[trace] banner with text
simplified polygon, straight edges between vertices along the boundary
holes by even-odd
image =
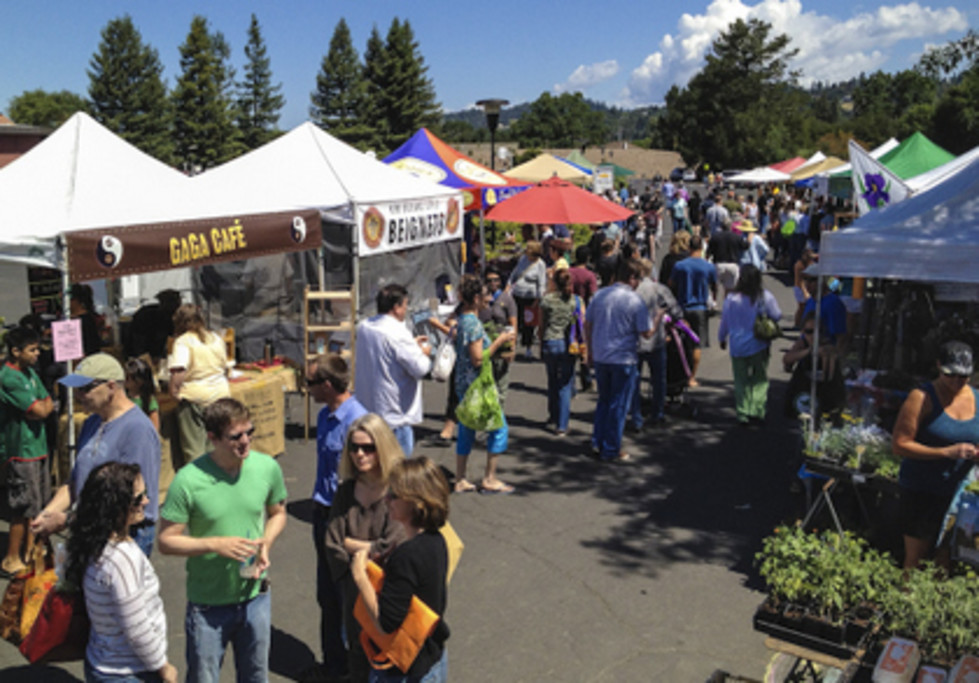
[[[369,205],[356,205],[356,216],[358,235],[358,255],[365,256],[395,251],[462,238],[462,212],[461,195],[450,197],[412,199]]]

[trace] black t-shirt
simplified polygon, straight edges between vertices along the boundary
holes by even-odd
[[[744,237],[734,233],[729,230],[722,230],[715,235],[709,240],[707,254],[712,258],[715,263],[738,263],[746,245]]]
[[[386,564],[384,582],[378,598],[380,627],[388,634],[394,631],[404,622],[413,594],[441,617],[445,614],[447,599],[447,587],[448,551],[443,537],[438,531],[421,533],[396,547]],[[404,673],[410,677],[421,677],[441,658],[444,644],[451,634],[445,620],[441,618],[433,633],[424,643],[417,657],[408,671]]]

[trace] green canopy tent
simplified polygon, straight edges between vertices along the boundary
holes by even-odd
[[[597,165],[589,161],[579,149],[575,149],[565,158],[575,164],[591,171],[594,171],[597,167]]]
[[[906,180],[936,168],[954,159],[954,155],[932,142],[920,132],[916,132],[890,151],[879,157],[878,161],[900,178]],[[834,174],[830,173],[829,191],[832,196],[841,197],[849,197],[852,189],[851,181],[852,169]]]

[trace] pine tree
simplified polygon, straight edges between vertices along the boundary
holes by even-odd
[[[244,69],[245,77],[238,85],[236,121],[243,143],[247,149],[254,149],[273,139],[278,133],[277,124],[285,101],[281,93],[281,83],[273,86],[269,59],[256,15],[252,14],[245,51],[247,62]]]
[[[364,59],[364,73],[366,97],[364,101],[362,118],[371,128],[371,135],[364,143],[368,149],[374,149],[379,159],[385,156],[395,148],[387,148],[385,142],[389,129],[389,124],[384,114],[384,89],[387,84],[385,53],[385,45],[375,24],[367,41]]]
[[[174,135],[176,147],[176,159],[180,167],[192,172],[204,170],[236,156],[244,149],[233,121],[233,103],[229,93],[233,85],[233,71],[227,63],[230,52],[227,42],[220,33],[209,34],[206,18],[198,15],[193,18],[187,39],[180,49],[182,71],[172,95],[174,115]]]
[[[367,101],[367,83],[364,76],[364,69],[353,46],[350,32],[345,20],[341,17],[331,39],[328,53],[323,59],[320,72],[316,78],[316,90],[311,93],[310,116],[316,124],[334,136],[352,145],[367,149],[373,141],[373,130],[369,119],[365,117]]]
[[[168,163],[172,160],[173,150],[170,126],[171,121],[166,89],[162,76],[163,69],[156,50],[144,43],[129,15],[109,22],[101,32],[102,40],[97,51],[90,60],[89,85],[90,110],[93,117],[121,137],[156,158]]]
[[[426,75],[428,69],[420,52],[409,22],[401,23],[396,17],[392,22],[385,44],[383,61],[385,65],[381,104],[382,114],[387,123],[387,130],[384,142],[391,149],[397,148],[421,127],[432,127],[438,124],[441,117],[441,110],[435,96],[434,84]]]

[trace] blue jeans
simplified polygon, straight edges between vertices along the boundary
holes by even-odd
[[[407,676],[394,667],[382,670],[371,669],[369,683],[446,683],[448,679],[448,672],[447,649],[443,647],[442,657],[421,677],[413,678]]]
[[[575,357],[567,353],[567,343],[562,339],[544,341],[543,349],[543,360],[545,364],[547,376],[548,422],[555,425],[559,431],[567,431],[570,413],[570,407],[574,386],[574,369]]]
[[[156,671],[146,671],[129,674],[119,674],[105,673],[93,668],[86,657],[84,664],[85,683],[155,683],[162,680]]]
[[[594,415],[592,446],[598,450],[602,459],[610,460],[618,457],[621,452],[621,444],[626,418],[632,403],[637,369],[635,365],[613,364],[595,362],[594,369],[598,392],[598,399]]]
[[[404,453],[405,457],[411,457],[414,446],[414,437],[412,425],[407,424],[394,428],[392,430],[396,438]]]
[[[649,378],[650,382],[651,406],[650,416],[654,421],[663,418],[664,414],[666,391],[666,361],[667,357],[666,346],[665,343],[658,348],[648,352],[640,352],[638,357],[636,383],[631,410],[631,418],[636,428],[641,428],[643,421],[641,409],[642,398],[641,383],[642,373],[644,366],[648,366],[650,374]]]
[[[150,558],[154,543],[155,537],[155,524],[137,528],[130,528],[130,534],[137,545],[148,558]]]
[[[218,683],[220,679],[220,670],[226,648],[230,642],[234,651],[237,683],[265,683],[268,679],[268,668],[271,634],[271,605],[270,594],[265,592],[246,602],[230,605],[203,605],[188,603],[185,621],[187,641],[187,683]]]
[[[320,608],[320,637],[324,671],[329,675],[339,677],[347,674],[348,668],[347,652],[343,632],[343,611],[341,589],[333,580],[329,569],[325,544],[330,507],[314,502],[313,519],[313,541],[317,557],[316,574],[317,601]]]

